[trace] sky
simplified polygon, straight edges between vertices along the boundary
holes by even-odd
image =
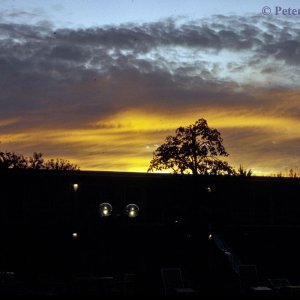
[[[12,151],[29,156],[34,152],[42,152],[46,158],[62,157],[80,166],[81,170],[130,171],[146,172],[154,150],[164,142],[166,136],[174,134],[176,128],[194,123],[198,118],[205,118],[209,126],[220,130],[228,155],[228,161],[235,167],[242,165],[253,170],[255,175],[269,175],[300,167],[300,2],[294,0],[244,1],[232,0],[216,1],[184,0],[59,0],[0,0],[0,150]]]

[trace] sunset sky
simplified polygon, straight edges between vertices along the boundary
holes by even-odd
[[[61,157],[79,165],[82,170],[147,171],[153,152],[177,127],[191,124],[200,118],[205,118],[209,126],[216,128],[221,132],[230,163],[237,168],[240,164],[253,170],[255,175],[269,175],[300,166],[300,2],[295,0],[236,1],[166,0],[11,0],[0,0],[0,149],[30,155],[35,151],[44,153],[47,158]]]

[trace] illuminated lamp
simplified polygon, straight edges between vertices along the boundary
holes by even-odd
[[[211,187],[206,187],[206,191],[210,193],[211,191],[212,193],[212,191]]]
[[[139,208],[136,204],[128,204],[126,207],[126,213],[128,217],[133,218],[137,217],[138,216]]]
[[[101,217],[109,217],[112,213],[112,208],[111,204],[107,203],[101,203],[99,206],[99,213]]]
[[[73,190],[76,192],[78,189],[79,185],[76,183],[74,183],[73,186]]]
[[[76,232],[75,232],[73,234],[72,232],[72,237],[75,241],[78,237],[78,233]]]

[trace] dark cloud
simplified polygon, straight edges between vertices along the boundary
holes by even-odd
[[[16,18],[25,17],[32,18],[37,16],[38,15],[34,13],[30,13],[25,11],[12,11],[10,12],[5,14],[7,18]]]
[[[0,34],[3,38],[0,45],[2,52],[1,58],[5,59],[6,63],[22,69],[29,64],[32,72],[38,72],[50,67],[60,73],[69,68],[75,73],[83,73],[85,68],[93,69],[97,72],[108,72],[112,69],[129,69],[134,67],[143,72],[150,72],[164,66],[167,72],[171,66],[169,62],[164,61],[164,57],[167,53],[162,54],[164,47],[171,47],[176,51],[180,52],[179,47],[196,51],[216,51],[227,50],[239,52],[247,50],[252,52],[251,57],[259,57],[258,64],[267,56],[271,56],[275,59],[279,59],[289,63],[296,63],[299,49],[297,30],[289,28],[283,33],[281,28],[270,23],[263,24],[267,28],[271,28],[268,33],[257,25],[250,24],[254,20],[235,17],[218,17],[212,19],[210,23],[198,21],[177,25],[176,20],[172,19],[161,22],[142,24],[124,24],[123,26],[81,29],[77,30],[65,29],[60,29],[53,31],[50,25],[35,26],[12,24],[0,24]],[[140,59],[139,55],[147,55],[152,51],[156,52],[156,59]],[[192,64],[188,67],[191,72]]]

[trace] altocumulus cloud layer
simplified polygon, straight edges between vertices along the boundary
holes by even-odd
[[[79,164],[82,169],[113,170],[133,170],[146,171],[154,149],[177,127],[190,124],[200,117],[206,118],[210,126],[215,127],[221,131],[232,163],[236,165],[242,164],[255,170],[256,174],[277,172],[287,167],[299,167],[300,131],[299,85],[300,79],[300,23],[292,18],[281,19],[277,18],[225,16],[215,16],[208,19],[197,20],[177,19],[166,19],[158,22],[141,24],[134,23],[85,29],[55,29],[47,21],[34,26],[4,22],[0,23],[0,134],[1,148],[30,155],[34,151],[42,151],[49,157],[65,157]]]

